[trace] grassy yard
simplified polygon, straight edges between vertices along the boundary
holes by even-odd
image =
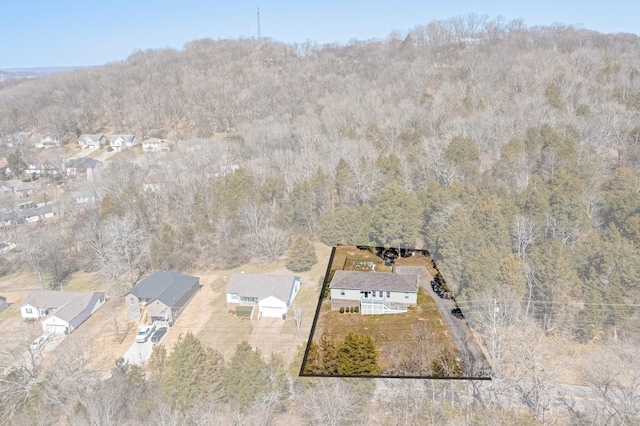
[[[455,344],[438,308],[433,299],[420,287],[418,295],[418,306],[410,307],[407,313],[379,315],[363,315],[356,313],[341,313],[330,309],[329,301],[323,301],[318,323],[314,332],[313,340],[317,342],[325,328],[337,343],[342,341],[349,332],[360,334],[370,335],[375,342],[380,355],[379,363],[382,370],[382,375],[391,368],[393,360],[386,357],[396,353],[417,350],[415,332],[421,327],[429,331],[431,341],[438,342],[455,352]]]
[[[92,291],[105,291],[105,285],[103,279],[97,276],[97,274],[93,272],[89,273],[85,272],[74,272],[69,280],[63,287],[64,291],[75,291],[79,292]]]
[[[349,332],[370,335],[375,342],[380,355],[379,363],[384,374],[391,369],[396,357],[418,351],[417,335],[427,333],[431,342],[436,342],[440,349],[445,348],[455,355],[457,352],[454,340],[435,302],[424,289],[419,288],[417,306],[408,308],[408,313],[379,315],[362,315],[358,313],[341,313],[336,310],[332,311],[329,300],[323,300],[318,320],[312,339],[317,342],[325,328],[336,342],[341,342]],[[392,268],[385,266],[373,249],[362,250],[354,246],[338,246],[335,251],[334,258],[330,268],[331,274],[336,270],[352,270],[371,271],[372,261],[375,265],[375,272],[391,272]],[[411,257],[397,259],[396,264],[406,266],[424,266],[432,276],[436,273],[430,258],[419,254]]]

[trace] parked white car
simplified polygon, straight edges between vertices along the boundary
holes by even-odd
[[[135,340],[137,343],[145,343],[147,340],[155,330],[155,325],[152,325],[148,326],[141,326],[138,331],[138,333]]]
[[[44,335],[42,335],[39,337],[31,343],[30,348],[33,351],[41,349],[44,344],[48,338],[48,336]]]

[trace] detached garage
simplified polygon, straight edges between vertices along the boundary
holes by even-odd
[[[237,306],[257,306],[258,312],[258,318],[265,317],[286,318],[287,313],[300,288],[300,277],[292,276],[235,273],[230,279],[226,289],[228,308],[229,312],[233,312]]]

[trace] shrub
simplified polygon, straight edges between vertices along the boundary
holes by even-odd
[[[345,309],[344,307],[340,307],[339,311],[341,312],[339,313],[344,313]]]
[[[359,306],[355,306],[354,308],[354,312],[357,313],[359,313]]]

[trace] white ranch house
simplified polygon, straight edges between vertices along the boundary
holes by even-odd
[[[401,274],[381,272],[347,271],[336,270],[330,285],[331,309],[360,305],[361,314],[387,314],[407,312],[408,306],[417,306],[418,280],[418,274]]]
[[[107,301],[103,292],[70,292],[37,290],[29,293],[20,308],[22,319],[41,319],[42,328],[45,333],[60,334],[67,334],[71,332],[88,318]]]
[[[300,277],[294,276],[255,274],[236,273],[230,277],[226,291],[228,308],[229,312],[234,312],[237,306],[249,306],[253,308],[251,318],[273,317],[285,319],[288,311],[300,289],[301,282]]]

